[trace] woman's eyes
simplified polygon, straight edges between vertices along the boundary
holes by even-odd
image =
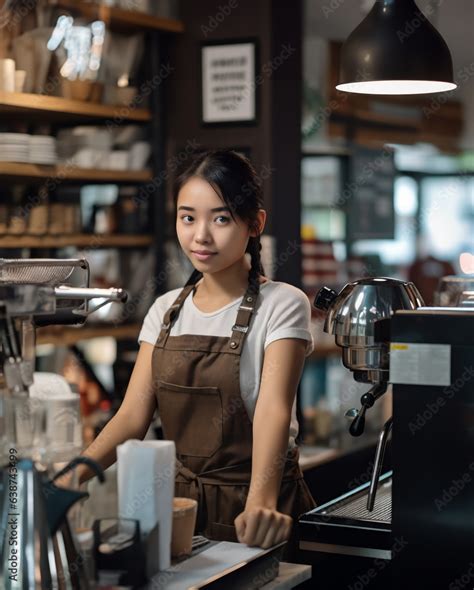
[[[226,222],[230,221],[230,218],[228,216],[219,216],[214,219],[216,220],[222,220],[220,224],[228,223]],[[184,215],[180,218],[186,223],[190,223],[193,221],[193,217],[189,215]]]

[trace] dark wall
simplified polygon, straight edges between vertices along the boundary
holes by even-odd
[[[264,181],[265,205],[268,214],[265,232],[277,237],[276,279],[300,285],[300,249],[294,245],[300,242],[300,128],[301,90],[301,1],[297,0],[292,2],[264,0],[182,0],[180,15],[185,27],[185,33],[177,37],[169,49],[169,62],[173,69],[167,84],[167,161],[179,155],[183,159],[188,146],[194,143],[204,148],[225,147],[249,148],[251,160]],[[257,74],[261,74],[263,80],[257,87],[257,123],[253,125],[230,125],[223,127],[206,127],[201,124],[200,46],[203,41],[256,38],[258,43]]]

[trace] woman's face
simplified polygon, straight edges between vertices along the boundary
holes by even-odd
[[[197,270],[208,273],[213,273],[224,269],[235,263],[244,256],[249,238],[252,234],[247,224],[237,216],[233,219],[226,204],[207,181],[199,177],[192,177],[183,186],[178,194],[176,227],[178,239],[183,250]]]

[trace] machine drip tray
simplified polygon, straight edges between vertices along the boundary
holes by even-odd
[[[391,559],[391,517],[392,495],[392,472],[386,472],[380,479],[373,512],[369,512],[366,507],[369,487],[369,482],[301,516],[299,521],[300,543],[300,549],[305,550],[386,559]]]

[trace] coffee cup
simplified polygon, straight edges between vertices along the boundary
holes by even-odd
[[[171,558],[181,558],[190,555],[192,550],[192,540],[196,521],[197,511],[197,501],[192,499],[181,497],[175,497],[173,500],[173,518],[172,525]]]

